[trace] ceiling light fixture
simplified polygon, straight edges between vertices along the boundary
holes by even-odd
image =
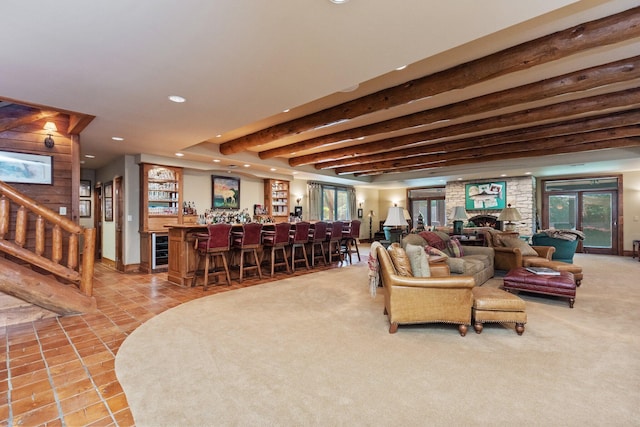
[[[175,156],[179,157],[183,157],[185,155],[182,153],[175,153]]]
[[[349,0],[330,0],[331,3],[338,4],[343,4],[347,2]]]
[[[183,103],[187,100],[184,97],[176,95],[172,95],[168,97],[169,100],[176,103]]]
[[[399,71],[401,71],[405,69],[406,67],[407,69],[407,65],[403,65],[403,66],[398,67],[394,70]]]
[[[218,159],[213,159],[213,163],[214,162],[218,163],[222,161]]]
[[[111,139],[115,141],[123,141],[124,139],[123,137],[113,136]]]
[[[91,159],[95,158],[95,155],[86,154],[84,157],[86,158],[90,158]]]

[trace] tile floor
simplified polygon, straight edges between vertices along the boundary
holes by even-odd
[[[115,356],[121,344],[130,333],[147,320],[168,309],[197,298],[287,277],[285,272],[277,273],[273,280],[266,275],[262,281],[253,275],[246,277],[241,284],[234,279],[231,286],[223,285],[210,286],[205,293],[201,286],[187,289],[168,282],[165,273],[151,274],[123,274],[97,263],[95,268],[94,291],[98,307],[98,313],[66,317],[52,318],[20,325],[0,328],[0,425],[51,426],[133,426],[134,422],[126,398],[115,374]],[[308,270],[297,268],[295,275],[309,274]],[[328,267],[317,266],[315,270],[341,266],[338,262]]]

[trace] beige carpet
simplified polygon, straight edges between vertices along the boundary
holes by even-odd
[[[138,426],[243,426],[254,425],[311,426],[394,425],[401,426],[444,425],[609,426],[640,425],[640,342],[637,328],[640,317],[640,263],[627,258],[578,254],[577,263],[584,266],[585,278],[579,289],[574,309],[570,309],[565,300],[521,294],[527,303],[528,319],[524,336],[516,336],[512,326],[488,325],[479,336],[471,329],[464,339],[453,325],[401,326],[395,335],[388,334],[388,321],[384,315],[382,291],[373,300],[368,292],[366,261],[355,265],[210,296],[167,311],[142,325],[124,342],[116,358],[116,371]],[[502,279],[492,279],[487,286],[498,286]]]

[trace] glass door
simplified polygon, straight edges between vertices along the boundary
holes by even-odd
[[[596,253],[611,254],[616,246],[614,229],[617,225],[615,219],[616,205],[613,192],[598,192],[594,193],[586,193],[582,194],[582,201],[581,205],[582,209],[581,224],[585,237],[583,244],[585,252]]]
[[[543,201],[543,228],[550,228],[582,231],[586,237],[578,246],[578,252],[618,255],[618,210],[617,189],[618,181],[614,177],[606,179],[581,179],[561,181],[550,181],[545,183],[545,190]]]

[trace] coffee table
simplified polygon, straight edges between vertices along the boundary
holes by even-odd
[[[560,271],[558,275],[541,275],[530,272],[523,267],[519,267],[508,272],[504,278],[503,289],[510,291],[522,291],[539,294],[563,297],[567,297],[569,301],[569,307],[573,308],[576,295],[576,284],[572,273],[565,271]]]

